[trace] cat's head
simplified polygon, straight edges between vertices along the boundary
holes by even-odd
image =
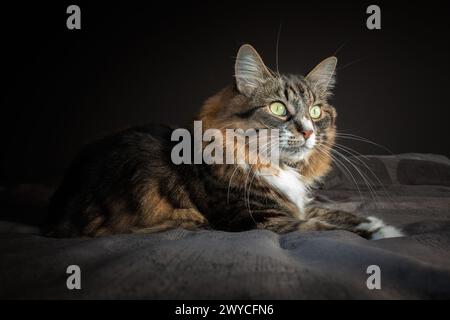
[[[201,118],[208,128],[239,128],[245,130],[252,128],[257,129],[279,129],[280,163],[302,169],[302,174],[316,176],[325,174],[329,169],[331,159],[329,154],[335,138],[335,127],[336,111],[328,102],[335,80],[335,70],[337,61],[336,57],[329,57],[317,65],[307,76],[293,75],[279,75],[269,70],[263,62],[260,56],[251,45],[243,45],[238,52],[235,65],[235,85],[222,91],[208,100],[202,109]]]

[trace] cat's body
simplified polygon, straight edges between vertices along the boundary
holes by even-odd
[[[327,174],[331,167],[330,150],[334,142],[336,111],[326,102],[333,80],[336,58],[327,59],[315,68],[307,77],[274,75],[264,65],[255,50],[246,44],[239,51],[236,66],[236,85],[228,87],[206,101],[198,118],[203,122],[203,129],[251,129],[275,128],[280,130],[280,163],[267,165],[237,164],[174,164],[171,158],[171,151],[176,142],[171,141],[172,128],[159,126],[145,126],[126,130],[88,145],[75,160],[50,204],[49,236],[99,236],[119,233],[142,232],[153,232],[179,227],[190,229],[208,228],[230,231],[238,231],[260,228],[281,232],[300,230],[322,230],[345,229],[369,238],[401,235],[392,227],[388,227],[375,218],[365,219],[349,213],[311,206],[310,187]]]

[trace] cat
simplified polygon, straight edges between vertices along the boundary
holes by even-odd
[[[253,47],[245,43],[238,51],[235,64],[235,81],[205,102],[197,118],[203,125],[203,129],[277,129],[279,133],[279,163],[266,165],[230,164],[174,164],[171,158],[171,151],[174,146],[171,136],[173,129],[167,126],[149,125],[131,128],[109,136],[87,145],[76,157],[50,202],[47,235],[57,237],[95,237],[123,233],[150,233],[181,227],[189,230],[210,229],[229,231],[241,231],[253,229],[265,229],[280,233],[298,231],[347,230],[368,239],[403,236],[401,231],[374,217],[365,218],[347,212],[316,206],[312,200],[311,187],[331,171],[332,159],[330,153],[334,143],[336,128],[336,109],[328,103],[335,81],[336,57],[329,57],[318,64],[307,76],[281,75],[270,70]],[[262,167],[271,169],[271,174],[262,174]]]

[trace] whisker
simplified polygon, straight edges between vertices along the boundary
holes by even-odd
[[[348,42],[348,40],[346,41],[336,49],[336,50],[333,54],[333,56],[336,56],[340,50],[344,48],[344,47]]]
[[[371,184],[366,177],[366,175],[350,160],[337,150],[333,150],[338,156],[342,157],[342,159],[346,161],[354,168],[356,172],[360,175],[368,189],[369,192],[372,198],[375,202],[378,202],[378,196]]]
[[[375,173],[361,158],[361,157],[365,159],[371,161],[369,160],[371,159],[366,156],[361,154],[355,150],[346,146],[338,144],[335,144],[334,147],[338,148],[345,152],[346,152],[360,162],[372,175],[376,180],[376,181],[382,189],[384,193],[392,203],[393,205],[397,205],[396,204],[390,193],[387,192],[387,190],[384,185],[381,181],[380,179]]]
[[[368,139],[363,137],[352,134],[340,133],[336,133],[336,138],[339,138],[364,142],[371,144],[380,148],[388,152],[389,154],[394,155],[394,154],[391,150],[384,146]]]
[[[331,150],[327,150],[322,147],[318,145],[316,145],[317,150],[330,157],[332,160],[346,177],[351,179],[353,182],[358,191],[360,198],[361,203],[366,203],[363,199],[361,191],[358,184],[357,184],[356,180],[351,172],[343,162],[341,161],[331,153]],[[341,169],[345,168],[344,169],[344,170]]]
[[[370,56],[365,56],[367,57],[360,58],[350,62],[350,63],[345,64],[345,65],[340,67],[335,70],[337,71],[341,71],[346,68],[351,66],[352,65],[368,59],[369,57]]]
[[[280,23],[277,34],[276,45],[276,67],[278,77],[280,75],[279,70],[279,44],[281,32],[282,26],[282,22],[280,22]]]

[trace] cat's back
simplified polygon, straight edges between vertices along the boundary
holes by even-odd
[[[108,174],[112,174],[119,173],[125,170],[139,169],[138,164],[154,166],[158,164],[164,164],[167,160],[167,152],[171,147],[171,136],[172,130],[169,126],[148,124],[141,126],[133,127],[111,134],[96,140],[84,146],[74,159],[66,174],[66,178],[74,178],[74,174],[81,180],[89,181],[90,178],[94,178]]]
[[[173,129],[167,125],[150,124],[139,126],[131,127],[106,136],[90,143],[80,153],[93,152],[92,155],[114,155],[117,150],[125,148],[129,151],[143,152],[152,151],[159,151],[167,148],[171,142],[171,134]],[[96,150],[101,152],[95,152]]]
[[[74,221],[84,225],[83,219],[92,220],[89,215],[95,210],[100,211],[102,206],[119,201],[131,211],[138,206],[140,200],[136,197],[140,189],[145,190],[151,185],[156,185],[163,178],[167,179],[174,174],[170,160],[171,140],[172,127],[152,124],[129,128],[104,137],[86,145],[77,155],[68,169],[59,187],[51,199],[49,207],[49,218],[46,225],[52,230],[56,226],[63,233],[76,234]]]

